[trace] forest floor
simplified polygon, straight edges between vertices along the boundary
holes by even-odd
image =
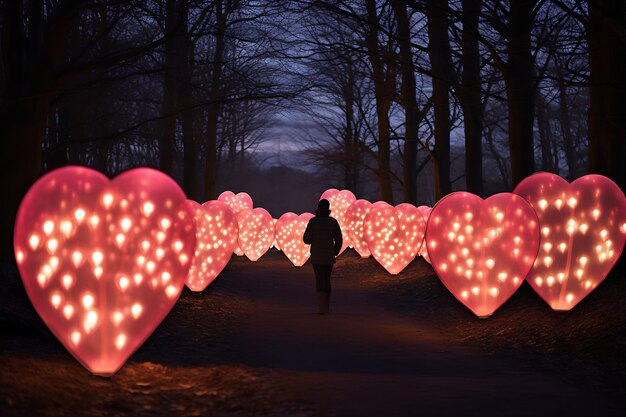
[[[91,375],[64,349],[36,315],[15,272],[4,269],[0,283],[0,416],[138,416],[171,415],[251,416],[403,416],[407,415],[480,416],[598,416],[625,415],[626,399],[626,277],[613,274],[570,313],[554,313],[526,284],[488,320],[477,319],[446,290],[427,263],[419,257],[398,276],[390,276],[372,259],[361,259],[352,250],[341,255],[333,273],[333,292],[330,315],[316,315],[313,271],[309,265],[295,269],[281,253],[273,250],[255,263],[234,257],[222,275],[201,295],[185,290],[176,306],[156,331],[111,379]]]

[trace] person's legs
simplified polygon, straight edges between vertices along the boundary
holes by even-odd
[[[325,314],[325,292],[324,266],[326,265],[321,265],[313,264],[314,271],[316,280],[316,286],[318,306],[318,314]]]
[[[331,281],[330,279],[332,271],[333,265],[325,265],[324,272],[324,298],[323,296],[324,304],[324,312],[327,313],[329,312],[329,308],[331,289]]]

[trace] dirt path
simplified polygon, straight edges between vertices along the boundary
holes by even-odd
[[[424,415],[454,416],[463,415],[499,416],[506,415],[552,415],[579,416],[622,414],[606,400],[583,389],[567,385],[561,378],[529,369],[524,364],[491,356],[454,344],[436,329],[428,328],[413,320],[401,317],[375,304],[359,285],[359,278],[335,280],[330,316],[319,316],[315,314],[312,270],[307,266],[300,269],[283,266],[264,267],[228,271],[217,290],[221,293],[249,294],[252,312],[233,334],[239,360],[248,366],[273,370],[276,387],[290,399],[306,402],[325,415],[333,414],[341,416]]]

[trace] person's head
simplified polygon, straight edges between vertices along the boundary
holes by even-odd
[[[315,212],[316,215],[321,216],[326,216],[330,215],[331,211],[330,208],[330,204],[328,200],[326,199],[321,199],[318,204],[318,208]]]

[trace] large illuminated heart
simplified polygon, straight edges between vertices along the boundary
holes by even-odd
[[[429,217],[432,210],[432,207],[422,205],[417,207],[420,212],[427,223]],[[419,256],[423,256],[421,257],[430,264],[431,262],[429,257],[428,254],[427,246],[424,241],[418,253]]]
[[[528,284],[555,310],[570,310],[600,284],[620,257],[626,238],[626,201],[622,190],[609,178],[598,175],[586,175],[570,183],[556,175],[543,172],[526,177],[513,191],[527,199],[537,212],[541,229],[541,243],[538,257],[527,277]]]
[[[190,290],[198,292],[203,291],[223,270],[232,256],[238,237],[238,228],[236,216],[226,204],[220,201],[208,201],[201,205],[194,201],[188,199],[187,204],[194,213],[196,240],[195,257],[186,279],[186,285]]]
[[[292,263],[298,267],[304,265],[310,256],[310,246],[304,243],[303,238],[308,222],[314,215],[310,213],[304,213],[299,216],[291,212],[289,212],[282,215],[276,222],[276,239],[283,252]]]
[[[493,314],[522,284],[536,257],[539,245],[539,228],[537,216],[528,202],[516,194],[502,193],[494,195],[485,200],[473,194],[465,192],[455,192],[444,197],[434,206],[429,218],[426,234],[426,240],[428,251],[434,270],[443,283],[456,298],[480,318],[485,318]]]
[[[347,210],[345,216],[346,229],[352,246],[362,258],[368,258],[371,254],[367,243],[365,239],[364,230],[364,221],[366,216],[375,204],[385,204],[385,202],[379,201],[375,203],[372,203],[364,199],[359,199],[350,205]]]
[[[347,190],[327,189],[320,197],[320,199],[326,199],[330,202],[331,217],[335,218],[339,224],[342,234],[342,239],[343,243],[339,255],[348,247],[351,246],[351,243],[347,229],[345,217],[346,212],[350,205],[356,201],[356,198],[351,191]]]
[[[185,204],[185,194],[171,178],[156,170],[141,168],[128,171],[111,180],[96,171],[81,167],[65,167],[46,174],[33,185],[23,199],[16,218],[14,244],[17,263],[28,296],[44,322],[72,355],[94,374],[109,376],[116,372],[136,349],[141,346],[172,308],[180,294],[194,254],[195,240],[193,214]]]
[[[241,210],[248,210],[253,208],[253,201],[249,194],[242,192],[235,194],[231,191],[224,191],[219,195],[218,200],[227,204],[236,216]],[[234,252],[237,256],[243,256],[243,252],[237,243],[235,247]]]
[[[422,244],[426,227],[426,223],[416,207],[410,204],[404,203],[394,207],[386,203],[381,204],[374,204],[364,220],[365,239],[372,255],[388,272],[394,275],[400,273],[416,256]]]
[[[269,213],[263,208],[256,208],[251,210],[243,210],[238,213],[237,217],[239,228],[239,234],[238,243],[241,249],[249,260],[256,261],[268,251],[274,241],[275,235],[273,224],[273,219]]]

